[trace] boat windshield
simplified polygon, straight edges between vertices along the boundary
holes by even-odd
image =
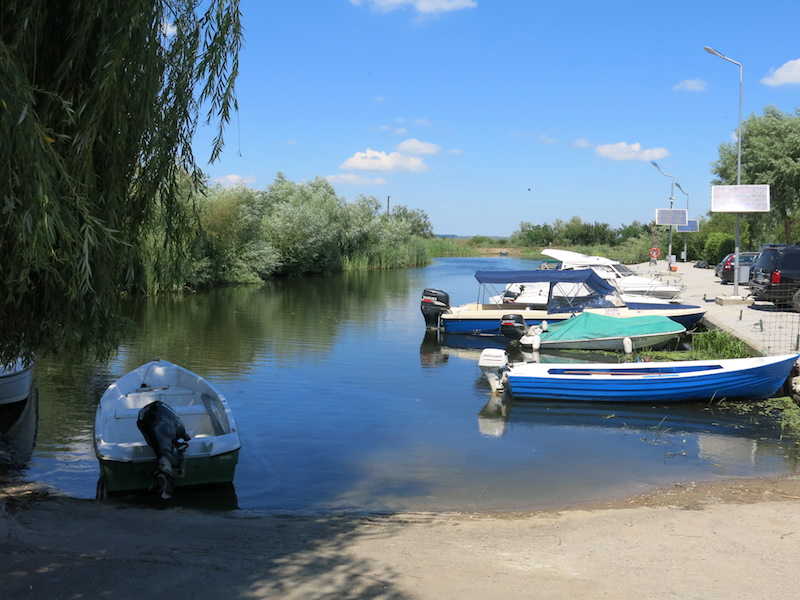
[[[635,272],[630,269],[626,266],[621,264],[618,264],[614,265],[618,273],[623,276],[628,276],[635,275]]]
[[[583,311],[588,308],[608,308],[622,305],[621,301],[617,303],[615,296],[602,294],[588,286],[581,284],[556,284],[552,286],[547,306],[548,312],[555,313]]]

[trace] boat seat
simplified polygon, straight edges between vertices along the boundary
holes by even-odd
[[[207,415],[208,413],[204,405],[179,405],[175,406],[171,405],[169,406],[177,413],[179,417],[197,415]],[[115,419],[137,419],[141,409],[137,408],[129,408],[127,409],[117,409],[114,414]]]
[[[160,400],[171,406],[175,403],[179,406],[192,404],[191,400],[195,396],[194,392],[185,388],[160,388],[156,389],[147,389],[140,391],[135,391],[124,395],[124,404],[127,408],[139,410],[155,401]]]

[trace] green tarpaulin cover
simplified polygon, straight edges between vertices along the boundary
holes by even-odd
[[[584,312],[569,319],[553,324],[548,324],[548,330],[540,334],[541,342],[576,340],[617,337],[634,337],[651,334],[662,333],[680,333],[686,330],[683,326],[664,316],[614,317]]]

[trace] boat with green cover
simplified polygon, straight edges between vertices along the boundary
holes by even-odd
[[[587,312],[583,312],[565,320],[556,323],[531,327],[519,340],[520,344],[535,349],[565,349],[623,351],[629,353],[633,350],[661,347],[676,339],[687,330],[684,326],[665,316],[616,317]]]

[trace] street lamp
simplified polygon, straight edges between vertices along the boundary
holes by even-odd
[[[703,47],[709,53],[734,64],[739,67],[739,108],[737,138],[738,143],[737,160],[737,185],[741,185],[741,166],[742,144],[742,111],[743,69],[742,64],[720,53],[708,46]],[[740,214],[736,212],[735,221],[735,247],[734,270],[734,288],[733,295],[738,296],[739,277],[740,235]]]
[[[663,175],[671,178],[670,205],[670,210],[674,209],[673,208],[674,198],[674,188],[675,184],[673,175],[666,174],[659,166],[654,160],[650,160],[651,164]],[[671,268],[672,246],[673,227],[670,225],[669,243],[669,247],[667,257],[668,267]]]
[[[679,183],[676,182],[675,185],[682,193],[686,195],[687,226],[688,225],[689,207],[689,194],[683,190]],[[688,233],[685,233],[684,238],[684,262],[688,261]]]

